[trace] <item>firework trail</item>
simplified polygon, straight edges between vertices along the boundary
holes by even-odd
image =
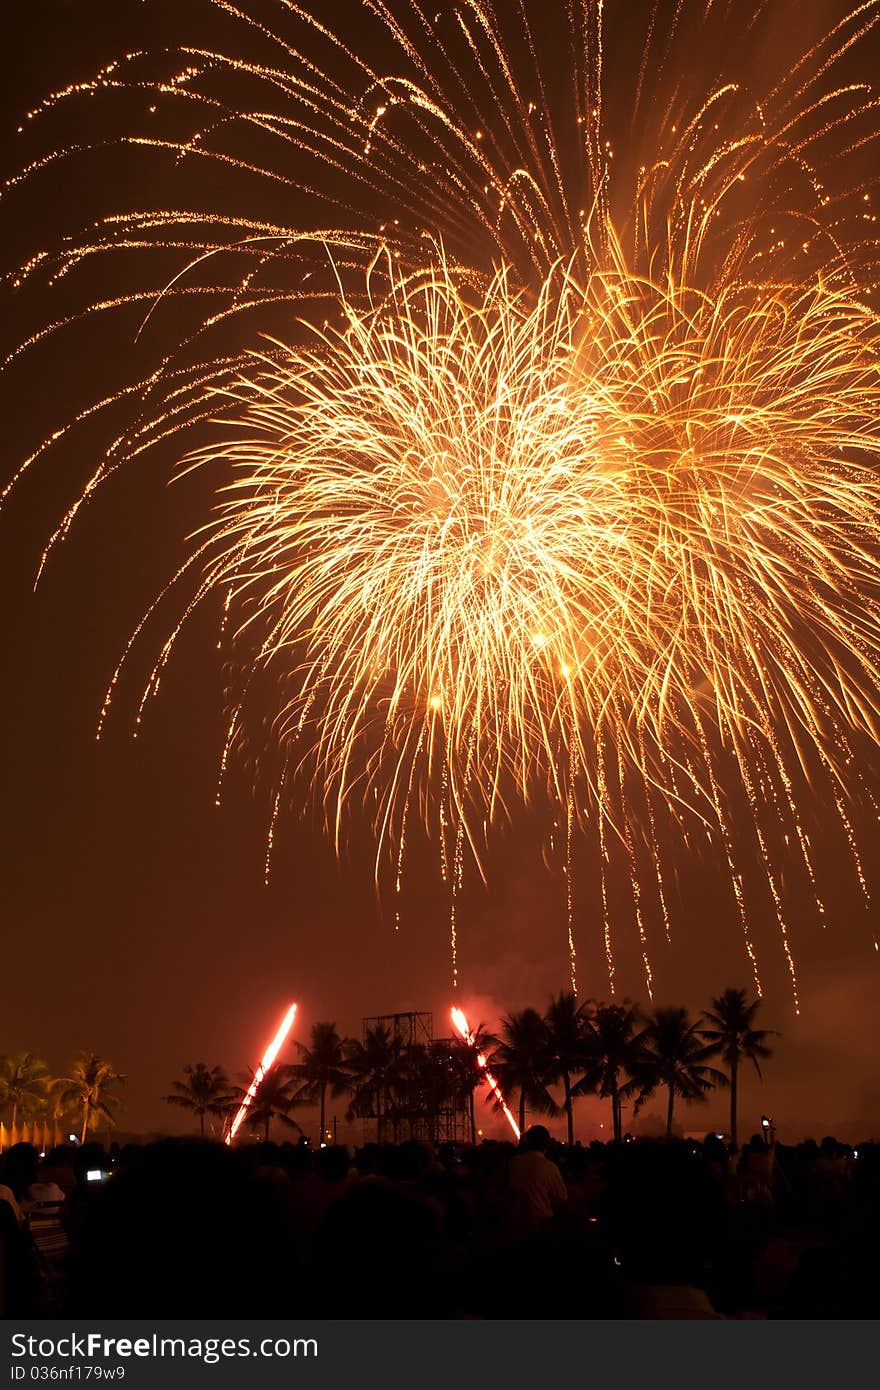
[[[478,1053],[476,1060],[485,1077],[491,1093],[506,1119],[516,1140],[521,1138],[519,1126],[508,1106],[496,1079],[488,1066],[488,1058],[482,1053]],[[451,1017],[454,1029],[459,1037],[470,1046],[474,1046],[474,1035],[470,1029],[466,1016],[460,1008],[454,1006],[451,1010]]]
[[[166,337],[160,362],[56,428],[22,463],[16,478],[94,419],[129,411],[50,541],[47,556],[109,476],[135,459],[172,448],[187,468],[215,481],[215,504],[184,563],[134,636],[125,656],[162,611],[173,614],[137,713],[139,721],[190,614],[218,600],[223,640],[247,675],[233,706],[220,775],[272,678],[281,771],[272,792],[267,871],[288,774],[309,777],[337,845],[367,806],[398,910],[409,821],[437,837],[450,901],[455,976],[465,853],[483,872],[489,837],[525,803],[547,802],[561,818],[568,968],[575,982],[579,897],[574,880],[579,832],[593,826],[599,849],[598,907],[611,992],[615,983],[610,883],[626,883],[646,986],[654,985],[653,953],[674,935],[673,870],[701,832],[724,867],[754,982],[762,987],[752,919],[767,917],[796,998],[795,946],[774,832],[783,823],[795,894],[808,894],[824,927],[828,911],[802,810],[829,789],[866,908],[871,896],[856,824],[871,790],[857,774],[852,745],[876,745],[880,704],[880,336],[874,191],[880,98],[850,71],[880,23],[880,0],[839,7],[834,22],[763,84],[742,81],[787,14],[785,2],[645,7],[641,22],[589,0],[531,24],[527,0],[498,10],[473,0],[431,7],[374,0],[357,13],[376,43],[347,43],[328,19],[287,4],[283,31],[268,24],[258,4],[211,6],[241,37],[230,51],[208,44],[155,54],[138,49],[48,98],[22,122],[31,153],[4,193],[13,202],[67,159],[98,159],[108,146],[230,180],[224,212],[169,206],[104,212],[83,235],[35,252],[7,278],[17,295],[50,283],[76,302],[14,343],[4,365],[14,374],[87,322],[135,313],[143,339]],[[142,115],[94,148],[38,146],[73,104],[97,96],[141,102]],[[247,204],[243,190],[258,185],[310,212],[295,226]],[[570,57],[571,89],[558,93],[545,77],[545,43]]]
[[[296,1003],[290,1005],[274,1037],[267,1047],[238,1110],[231,1124],[225,1140],[227,1145],[231,1145],[241,1124],[245,1118],[264,1078],[275,1062],[292,1027],[297,1009]]]

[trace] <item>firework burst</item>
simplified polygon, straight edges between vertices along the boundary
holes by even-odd
[[[187,48],[179,72],[155,78],[139,52],[45,102],[45,113],[95,88],[138,90],[200,116],[187,138],[134,134],[128,143],[302,187],[275,152],[329,182],[343,175],[363,206],[346,227],[293,228],[255,217],[154,210],[111,215],[90,238],[30,258],[12,280],[75,276],[85,262],[183,252],[182,268],[162,286],[128,285],[33,333],[9,360],[86,315],[193,296],[211,303],[178,348],[138,382],[83,409],[87,419],[128,395],[141,403],[52,539],[67,533],[80,506],[117,467],[175,435],[186,466],[219,477],[216,507],[169,592],[191,585],[143,696],[153,694],[186,616],[219,593],[225,630],[249,676],[231,716],[223,768],[247,715],[251,675],[268,669],[281,693],[273,725],[284,768],[273,796],[267,874],[284,787],[307,774],[340,842],[348,810],[367,807],[399,892],[408,822],[417,816],[437,839],[452,898],[453,962],[465,847],[480,865],[492,828],[538,797],[562,808],[570,970],[575,970],[574,834],[596,834],[610,987],[615,971],[606,879],[613,858],[623,863],[649,992],[655,921],[671,936],[670,867],[705,832],[727,870],[749,960],[761,988],[742,860],[757,861],[796,996],[795,946],[773,826],[784,825],[795,872],[826,916],[810,837],[798,809],[811,782],[827,786],[867,904],[869,889],[852,817],[854,742],[877,737],[880,700],[879,321],[872,304],[877,259],[869,179],[858,171],[877,134],[875,96],[836,73],[879,22],[876,0],[848,11],[759,98],[722,73],[697,94],[651,80],[680,37],[653,6],[633,71],[626,161],[606,131],[603,75],[607,46],[602,3],[571,8],[566,26],[574,77],[565,134],[545,88],[525,5],[506,28],[488,7],[464,2],[435,19],[378,2],[366,7],[400,70],[376,71],[313,16],[289,6],[300,39],[283,41],[248,12],[217,6],[285,55],[280,65]],[[293,302],[302,323],[246,349],[215,351],[216,333]],[[233,155],[222,143],[231,125],[273,157]],[[241,79],[263,92],[267,106],[235,105],[228,94]],[[711,4],[700,8],[701,35],[732,22]],[[775,7],[757,4],[736,31],[753,32]],[[657,123],[653,145],[632,136],[638,118]],[[237,272],[206,286],[198,273],[219,264]],[[382,198],[396,214],[371,227],[369,210]],[[28,183],[54,154],[11,181]]]

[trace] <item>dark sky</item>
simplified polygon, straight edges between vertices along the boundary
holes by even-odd
[[[186,549],[185,536],[200,519],[206,499],[197,482],[165,486],[174,460],[160,453],[123,470],[85,511],[33,593],[34,572],[45,540],[88,475],[99,437],[87,428],[28,475],[0,513],[0,557],[4,678],[0,690],[4,769],[2,909],[6,932],[0,992],[0,1052],[32,1048],[60,1071],[78,1048],[95,1048],[127,1075],[125,1128],[180,1127],[159,1098],[185,1061],[223,1062],[232,1072],[253,1061],[289,998],[300,1001],[299,1035],[315,1020],[333,1018],[345,1032],[359,1032],[361,1016],[410,1008],[432,1009],[441,1034],[451,999],[447,899],[434,858],[417,845],[401,899],[401,929],[395,932],[393,907],[377,907],[369,835],[355,837],[340,863],[311,817],[288,817],[280,827],[270,887],[263,880],[268,797],[246,765],[233,764],[222,807],[212,804],[223,735],[223,673],[210,611],[191,623],[136,740],[130,736],[139,687],[154,646],[126,679],[101,744],[94,735],[104,689],[130,631]],[[746,1090],[747,1115],[774,1112],[784,1134],[880,1131],[880,1082],[876,1077],[878,960],[833,823],[833,805],[810,809],[818,837],[827,829],[830,921],[823,935],[808,918],[790,923],[801,966],[801,1015],[796,1019],[773,924],[756,923],[767,985],[765,1023],[784,1034],[762,1090]],[[459,960],[462,1000],[475,1020],[494,1024],[501,1011],[544,1001],[567,981],[563,884],[558,870],[545,867],[531,823],[501,836],[492,858],[488,890],[471,880],[460,907]],[[11,172],[37,151],[39,141],[19,153],[18,113],[53,87],[89,71],[127,46],[171,44],[206,20],[206,7],[155,4],[9,0],[3,14],[6,87],[2,106],[4,167]],[[136,354],[133,316],[120,315],[112,324],[76,332],[8,377],[2,400],[7,475],[40,435],[106,387]],[[671,948],[654,936],[658,1000],[700,1007],[725,986],[749,981],[743,951],[717,864],[680,864],[680,904]],[[26,196],[13,191],[0,206],[5,269],[107,206],[166,204],[161,171],[136,174],[113,154],[39,180]],[[606,993],[594,883],[581,881],[575,892],[580,988],[585,995]],[[12,302],[3,340],[11,342],[57,312],[52,297]],[[643,997],[634,932],[628,917],[619,924],[621,991]],[[687,1121],[700,1130],[722,1122],[723,1099]],[[93,135],[101,122],[98,99],[84,121]],[[877,861],[877,837],[864,841],[869,868]],[[587,1103],[584,1130],[604,1118]]]

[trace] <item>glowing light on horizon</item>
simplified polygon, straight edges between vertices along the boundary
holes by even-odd
[[[520,1128],[510,1109],[498,1084],[488,1065],[488,1060],[484,1053],[477,1052],[477,1062],[484,1074],[490,1090],[503,1113],[517,1141],[521,1138]],[[462,1010],[457,1006],[451,1008],[451,1019],[456,1032],[469,1046],[475,1046],[475,1037]]]
[[[275,1062],[293,1025],[298,1005],[294,1002],[288,1009],[280,1026],[264,1053],[260,1063],[256,1070],[246,1093],[230,1127],[224,1143],[231,1145],[241,1124],[245,1118],[264,1078]]]

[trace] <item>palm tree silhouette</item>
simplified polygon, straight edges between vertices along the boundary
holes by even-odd
[[[206,1115],[218,1116],[227,1113],[232,1102],[231,1084],[224,1070],[219,1066],[208,1068],[203,1061],[194,1065],[188,1064],[183,1067],[185,1081],[172,1081],[173,1092],[161,1098],[168,1104],[189,1110],[198,1117],[200,1136],[204,1139]]]
[[[644,1033],[642,1054],[636,1065],[640,1092],[636,1105],[636,1109],[660,1086],[666,1086],[668,1094],[666,1129],[667,1139],[671,1138],[675,1096],[687,1102],[705,1101],[709,1091],[719,1084],[727,1084],[725,1075],[707,1064],[708,1058],[714,1055],[714,1049],[706,1043],[700,1031],[702,1020],[692,1021],[685,1007],[657,1007],[650,1016]]]
[[[11,1125],[14,1130],[19,1115],[30,1116],[40,1111],[46,1102],[52,1084],[47,1064],[27,1050],[0,1058],[0,1104],[11,1104]]]
[[[58,1078],[55,1084],[60,1107],[80,1111],[82,1115],[81,1142],[85,1142],[89,1126],[95,1127],[100,1119],[105,1119],[109,1126],[114,1120],[114,1111],[121,1099],[113,1093],[112,1088],[116,1083],[125,1081],[127,1077],[116,1072],[110,1064],[93,1051],[82,1051],[75,1056],[70,1077]]]
[[[642,1063],[644,1031],[640,1026],[639,1008],[628,999],[619,1004],[599,1004],[588,1020],[586,1045],[587,1061],[585,1074],[578,1087],[578,1094],[592,1092],[611,1100],[614,1139],[622,1140],[622,1111],[624,1101],[637,1093],[639,1088],[638,1077]]]
[[[703,1036],[714,1055],[720,1056],[727,1065],[730,1090],[730,1136],[733,1146],[737,1145],[738,1070],[741,1061],[750,1061],[762,1080],[760,1062],[772,1056],[772,1050],[767,1044],[767,1039],[779,1035],[772,1030],[753,1028],[761,1000],[756,999],[749,1003],[746,988],[727,988],[720,996],[711,999],[711,1009],[706,1013],[705,1020],[710,1026],[702,1029]]]
[[[563,1106],[567,1120],[567,1135],[570,1146],[574,1141],[573,1118],[573,1097],[583,1093],[580,1082],[572,1080],[576,1075],[583,1076],[587,1063],[588,1020],[594,1007],[591,1002],[578,1005],[576,997],[572,991],[563,992],[551,998],[544,1019],[547,1032],[548,1052],[547,1078],[563,1082]]]
[[[525,1132],[526,1108],[543,1115],[554,1117],[561,1112],[547,1086],[551,1066],[549,1036],[545,1021],[535,1008],[526,1008],[505,1016],[501,1021],[500,1034],[495,1037],[491,1065],[504,1094],[518,1093],[520,1131]]]
[[[377,1121],[377,1138],[380,1143],[384,1141],[387,1121],[393,1110],[394,1093],[399,1083],[403,1064],[403,1041],[385,1025],[378,1024],[366,1029],[363,1042],[353,1039],[348,1043],[346,1060],[352,1077],[353,1096],[347,1116],[365,1118],[375,1117]]]
[[[335,1023],[317,1022],[311,1028],[311,1047],[299,1042],[295,1043],[301,1059],[292,1069],[302,1084],[296,1098],[312,1104],[317,1100],[320,1106],[320,1142],[324,1142],[326,1135],[325,1123],[326,1099],[328,1088],[333,1097],[338,1097],[351,1088],[352,1073],[345,1060],[350,1044],[338,1034]]]

